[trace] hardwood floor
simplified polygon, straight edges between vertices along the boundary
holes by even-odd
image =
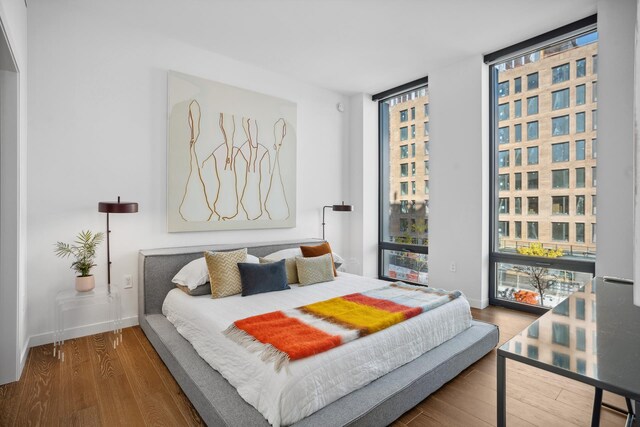
[[[44,425],[75,426],[134,426],[141,425],[192,426],[204,424],[138,326],[124,330],[124,343],[115,349],[109,344],[109,334],[99,334],[68,341],[65,345],[66,361],[62,363],[52,357],[52,345],[35,347],[30,350],[25,370],[20,381],[0,387],[0,426]],[[593,389],[580,383],[508,360],[507,366],[508,426],[589,426],[593,394]],[[496,424],[496,354],[494,350],[405,414],[392,425],[396,427],[447,426],[487,426]],[[523,329],[537,317],[532,315],[496,307],[472,311],[476,319],[498,324],[501,344]],[[624,416],[603,408],[601,426],[624,426]],[[605,393],[605,401],[624,408],[624,401],[618,396]]]

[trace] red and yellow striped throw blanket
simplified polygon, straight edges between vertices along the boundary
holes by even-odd
[[[397,282],[374,290],[342,296],[292,309],[267,313],[236,321],[223,332],[228,338],[252,351],[261,352],[261,360],[273,363],[277,372],[291,361],[315,355],[369,334],[377,332],[442,305],[460,296],[460,291],[449,291]]]

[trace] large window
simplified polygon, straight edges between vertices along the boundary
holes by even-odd
[[[429,156],[429,97],[427,87],[422,86],[414,89],[375,97],[379,102],[380,165],[380,199],[379,277],[387,279],[399,280],[426,285],[428,272],[428,250]],[[509,96],[509,82],[502,86],[505,97]],[[509,119],[508,102],[504,118]],[[508,167],[509,158],[507,153],[505,161]],[[411,144],[407,145],[404,141],[410,139]]]
[[[491,226],[491,303],[536,310],[553,307],[575,289],[593,277],[596,248],[595,239],[596,161],[595,157],[597,119],[596,70],[588,61],[597,58],[598,36],[595,27],[595,17],[591,17],[589,27],[570,26],[553,32],[548,38],[554,42],[540,47],[540,37],[531,42],[531,48],[522,48],[527,42],[500,51],[512,53],[501,56],[487,55],[486,60],[490,64],[491,94],[492,175],[491,198],[492,215]],[[520,78],[522,92],[500,90],[498,84],[505,82],[514,82]],[[502,135],[500,129],[519,129],[527,135]],[[500,106],[513,104],[513,110],[500,112]]]

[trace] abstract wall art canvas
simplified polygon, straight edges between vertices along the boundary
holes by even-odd
[[[168,72],[168,228],[170,232],[296,227],[296,104],[282,99],[176,72]]]

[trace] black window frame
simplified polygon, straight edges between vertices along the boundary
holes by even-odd
[[[597,29],[597,15],[592,15],[580,20],[489,54],[484,56],[484,61],[489,67],[489,115],[490,137],[490,153],[489,172],[490,176],[489,197],[489,216],[490,220],[489,245],[489,304],[540,314],[547,312],[550,308],[525,304],[498,298],[496,293],[497,283],[497,266],[502,263],[512,263],[526,266],[547,265],[554,269],[589,273],[595,276],[595,260],[580,260],[569,258],[547,258],[508,253],[498,251],[497,244],[498,211],[497,207],[499,192],[497,185],[498,173],[497,157],[499,149],[497,138],[497,104],[500,98],[494,97],[494,87],[498,82],[498,73],[492,65],[502,60],[520,53],[530,52],[539,48],[544,44],[571,38]],[[526,223],[526,234],[522,240],[529,240],[529,223],[533,221],[522,218]],[[527,90],[539,89],[539,81],[536,88],[529,88],[527,74]]]
[[[385,186],[382,168],[385,167],[384,162],[388,158],[388,154],[384,154],[385,146],[383,142],[383,136],[387,128],[383,118],[383,103],[393,97],[406,92],[423,87],[428,87],[428,77],[423,77],[388,90],[373,95],[372,100],[378,102],[378,151],[379,149],[378,174],[379,209],[378,212],[378,243],[377,260],[378,278],[382,280],[395,282],[399,279],[384,275],[383,255],[385,250],[409,253],[413,253],[429,255],[428,245],[419,245],[389,242],[383,240],[384,232],[383,228],[384,226],[383,215],[386,215],[384,204],[384,193]],[[428,286],[424,284],[403,279],[403,281],[417,285]],[[428,171],[424,172],[428,177]],[[425,160],[426,165],[429,160]],[[428,209],[427,204],[424,209]],[[424,105],[429,105],[429,102]]]

